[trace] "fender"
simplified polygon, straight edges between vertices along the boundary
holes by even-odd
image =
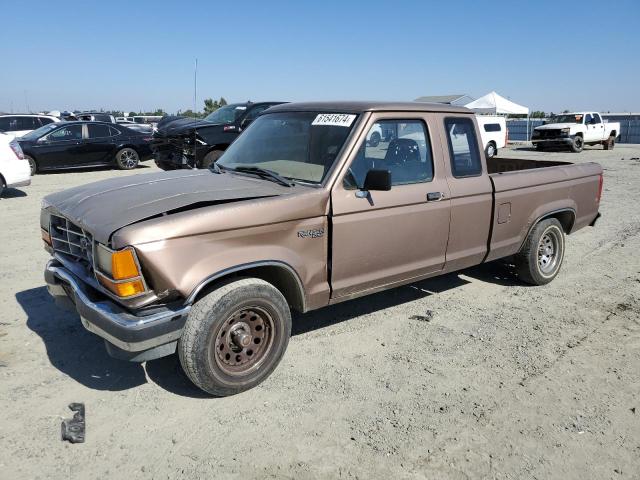
[[[185,305],[192,305],[198,296],[206,287],[223,278],[232,275],[262,267],[274,267],[278,269],[282,269],[287,272],[290,277],[295,280],[297,292],[281,292],[287,299],[291,303],[290,299],[291,293],[297,293],[300,303],[299,307],[302,312],[307,311],[306,306],[306,293],[302,282],[298,274],[293,267],[285,262],[277,260],[265,260],[242,264],[219,271],[207,277],[203,280],[194,288],[185,301]]]
[[[559,209],[553,210],[541,215],[533,222],[532,222],[525,235],[520,246],[518,251],[520,251],[526,240],[535,226],[541,221],[545,219],[550,217],[554,217],[558,214],[563,213],[570,213],[572,217],[570,225],[562,225],[565,230],[565,234],[570,234],[576,219],[576,212],[574,208],[561,208]]]

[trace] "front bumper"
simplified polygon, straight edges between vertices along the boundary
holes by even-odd
[[[154,310],[144,315],[137,315],[126,310],[112,301],[105,298],[86,285],[56,260],[50,260],[45,269],[45,279],[49,292],[59,305],[73,309],[78,313],[85,328],[104,339],[115,348],[107,348],[109,354],[135,361],[143,361],[159,357],[142,354],[155,349],[171,353],[171,349],[161,349],[160,347],[176,342],[181,335],[184,324],[191,307],[185,306],[175,309],[163,307]]]
[[[554,137],[552,138],[532,138],[531,141],[534,145],[538,144],[547,145],[571,145],[573,141],[573,137]]]

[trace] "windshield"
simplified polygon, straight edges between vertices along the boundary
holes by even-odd
[[[548,124],[561,123],[574,123],[581,124],[583,119],[583,114],[567,114],[565,115],[560,115],[552,117],[547,121]]]
[[[235,122],[246,110],[246,105],[240,104],[232,104],[220,108],[205,117],[204,120],[212,123],[221,124],[229,124]]]
[[[325,114],[314,112],[282,112],[262,115],[255,120],[248,129],[233,142],[217,163],[224,168],[231,169],[248,166],[261,168],[273,171],[286,178],[314,183],[321,183],[332,166],[352,128],[357,115],[353,114]]]
[[[27,140],[36,140],[42,136],[48,133],[61,125],[58,123],[54,122],[41,127],[26,134],[20,137],[20,139]]]

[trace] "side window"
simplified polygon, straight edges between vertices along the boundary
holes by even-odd
[[[82,125],[78,124],[63,127],[56,130],[48,135],[48,139],[51,141],[76,140],[82,140]]]
[[[108,125],[100,124],[88,124],[88,130],[89,138],[93,139],[96,138],[102,138],[110,136],[110,128]]]
[[[585,122],[583,122],[587,125],[591,124],[593,118],[591,114],[586,114],[585,118]]]
[[[10,131],[10,118],[12,117],[0,117],[0,130],[3,131],[7,132]]]
[[[110,134],[111,136],[115,136],[120,134],[121,132],[117,129],[114,127],[109,126]]]
[[[54,122],[54,120],[50,118],[42,117],[40,117],[40,122],[42,126],[49,124]]]
[[[599,114],[595,113],[594,115],[593,113],[593,118],[596,124],[598,124],[602,123],[601,118]]]
[[[445,122],[453,176],[457,178],[476,176],[482,175],[482,166],[473,121],[468,118],[446,118]]]
[[[8,125],[6,130],[4,131],[17,131],[21,130],[22,123],[20,119],[20,117],[7,117],[8,119]]]
[[[383,120],[375,123],[368,132],[364,141],[360,147],[356,157],[352,162],[348,173],[344,180],[344,186],[349,189],[362,188],[367,172],[372,169],[390,170],[391,174],[392,185],[400,185],[427,182],[433,180],[433,171],[432,152],[426,125],[422,120]]]
[[[501,125],[498,123],[492,123],[488,124],[484,124],[484,128],[485,132],[500,132],[501,130]]]

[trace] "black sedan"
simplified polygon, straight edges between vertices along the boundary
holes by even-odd
[[[58,169],[69,169],[94,166],[114,166],[126,170],[136,168],[139,162],[150,159],[152,155],[150,147],[151,135],[135,131],[123,126],[100,122],[73,121],[51,123],[16,139],[20,145],[31,166],[32,175],[39,171]]]

